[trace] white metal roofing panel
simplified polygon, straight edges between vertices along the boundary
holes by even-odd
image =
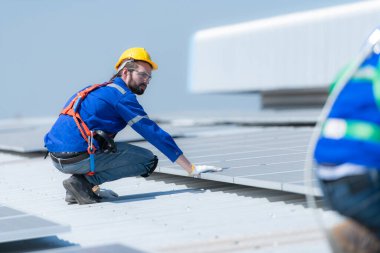
[[[20,155],[9,153],[4,153],[0,152],[0,166],[5,163],[16,162],[18,162],[27,159],[27,158],[19,156]]]
[[[303,177],[302,180],[294,181],[287,183],[283,183],[282,186],[282,190],[284,191],[305,194],[305,186],[306,188],[306,193],[310,194],[311,193],[316,196],[322,196],[323,194],[319,186],[319,184],[318,180],[314,179],[310,180],[305,180]],[[311,185],[312,189],[309,188]]]
[[[32,215],[1,205],[0,206],[0,243],[15,241],[48,236],[70,231],[70,227],[61,225],[39,217]]]
[[[199,31],[194,35],[191,51],[190,74],[189,81],[190,89],[195,92],[219,92],[262,91],[295,88],[312,88],[325,87],[332,82],[337,72],[356,54],[367,37],[380,23],[380,1],[361,1],[356,3],[296,13],[238,24],[225,26]]]
[[[24,120],[20,122],[15,122],[14,125],[10,125],[6,127],[3,124],[0,130],[0,149],[3,150],[13,151],[20,152],[31,152],[36,151],[43,150],[43,139],[44,135],[48,132],[52,125],[52,123],[45,123],[43,122],[34,124],[30,124]]]
[[[113,189],[121,196],[117,200],[90,205],[67,205],[64,201],[65,190],[62,186],[62,180],[69,177],[55,170],[50,161],[39,157],[16,163],[6,163],[0,167],[0,193],[0,202],[17,209],[63,224],[71,224],[71,232],[59,235],[58,239],[77,244],[84,248],[119,243],[150,252],[189,252],[192,248],[198,252],[221,252],[221,247],[231,252],[248,252],[254,250],[262,250],[262,252],[281,252],[282,247],[299,252],[302,246],[305,253],[330,252],[310,210],[306,206],[304,196],[285,192],[275,191],[184,177],[178,177],[157,173],[146,179],[139,177],[128,178],[106,183],[102,187]],[[331,212],[320,209],[321,215],[328,219],[333,216]],[[301,229],[298,224],[303,224]]]

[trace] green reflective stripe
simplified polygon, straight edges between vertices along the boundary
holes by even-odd
[[[356,120],[348,120],[333,118],[327,120],[323,125],[322,135],[327,138],[334,139],[341,139],[343,138],[360,140],[376,142],[380,142],[380,126],[375,124],[364,121]]]
[[[352,66],[353,68],[353,64],[351,61],[351,63],[347,65],[341,70],[339,72],[334,81],[330,86],[329,89],[329,93],[333,93],[332,92],[335,88],[337,83],[339,83],[341,79],[345,76],[347,72],[351,71]]]
[[[345,136],[346,138],[350,138],[364,140],[378,142],[380,142],[380,127],[374,124],[362,121],[352,120],[346,120],[347,126]]]
[[[362,67],[353,75],[352,80],[359,81],[373,81],[377,72],[375,67],[371,66],[364,66],[366,67]]]
[[[379,60],[377,67],[371,66],[369,65],[359,68],[352,77],[351,80],[359,82],[361,81],[365,81],[372,82],[372,86],[375,102],[377,106],[378,110],[380,110],[380,57]],[[350,65],[345,66],[339,73],[335,81],[331,84],[330,89],[330,93],[332,92],[335,87],[337,83],[339,83],[340,79],[344,77],[346,72],[350,71],[351,67],[352,69],[352,64],[348,64]]]

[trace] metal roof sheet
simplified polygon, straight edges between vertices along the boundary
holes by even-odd
[[[57,239],[86,248],[116,243],[130,246],[143,251],[154,252],[224,252],[249,252],[253,250],[261,252],[301,252],[329,252],[329,249],[311,211],[306,206],[304,196],[290,193],[224,183],[220,182],[154,173],[150,178],[133,177],[106,183],[102,187],[114,189],[120,196],[117,200],[90,205],[67,205],[64,201],[65,190],[62,186],[62,180],[68,176],[59,172],[52,166],[50,161],[39,157],[21,159],[19,162],[2,162],[0,169],[0,193],[0,202],[10,207],[63,224],[70,224],[72,231],[61,235]],[[323,219],[335,219],[330,211],[320,210]]]
[[[0,205],[0,243],[29,239],[34,238],[44,237],[70,231],[70,227],[58,224],[42,218],[19,211],[15,209]]]

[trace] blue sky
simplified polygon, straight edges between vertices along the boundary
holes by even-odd
[[[258,94],[191,94],[187,88],[189,56],[189,50],[192,36],[197,30],[223,25],[247,21],[294,12],[359,1],[349,0],[234,0],[150,0],[129,1],[115,0],[0,0],[0,63],[2,94],[0,102],[0,118],[46,116],[57,115],[67,98],[81,88],[91,84],[107,81],[114,72],[113,67],[121,53],[127,48],[137,46],[144,47],[150,52],[153,60],[159,64],[159,69],[153,73],[153,78],[147,92],[139,98],[147,112],[157,115],[161,113],[180,113],[185,111],[232,110],[258,110],[260,106]]]

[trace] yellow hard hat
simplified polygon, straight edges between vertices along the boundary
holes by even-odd
[[[152,61],[150,56],[148,52],[143,48],[140,48],[136,47],[134,48],[130,48],[128,49],[123,52],[115,66],[116,71],[119,71],[119,68],[123,61],[127,59],[131,59],[135,60],[144,61],[148,63],[152,66],[153,70],[156,70],[158,67],[158,65]]]

